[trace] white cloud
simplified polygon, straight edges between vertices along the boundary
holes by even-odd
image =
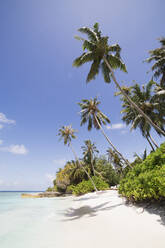
[[[52,161],[54,162],[53,163],[58,166],[64,166],[66,162],[66,159],[56,159]]]
[[[0,146],[3,142],[3,140],[0,140]]]
[[[0,151],[9,152],[15,154],[19,154],[24,155],[28,153],[28,151],[24,145],[10,145],[12,146],[4,147],[0,147]]]
[[[127,127],[122,123],[117,123],[115,124],[110,125],[112,126],[107,126],[107,129],[115,130],[118,129],[123,129]]]
[[[5,116],[5,114],[2,113],[0,113],[0,123],[6,123],[6,124],[15,124],[15,120],[10,120],[10,119],[7,119],[7,117]],[[2,125],[1,125],[2,126]],[[2,127],[1,128],[2,128]]]

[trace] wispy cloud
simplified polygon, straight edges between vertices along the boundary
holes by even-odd
[[[14,154],[19,154],[24,155],[28,153],[28,152],[27,148],[23,145],[22,144],[20,145],[11,145],[7,147],[0,147],[0,151],[13,153]]]
[[[0,146],[3,142],[3,140],[0,140]]]
[[[119,129],[123,129],[127,127],[122,123],[117,123],[115,124],[114,124],[106,126],[108,130],[109,129],[114,130]]]
[[[0,114],[0,123],[13,124],[17,123],[14,121],[16,120],[11,120],[7,118],[5,114],[1,113]],[[2,125],[1,124],[1,126],[2,126]]]

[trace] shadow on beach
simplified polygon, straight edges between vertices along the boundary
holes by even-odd
[[[144,210],[151,214],[154,214],[160,216],[160,220],[158,220],[159,223],[165,226],[165,202],[157,204],[151,204],[147,206],[144,206]]]
[[[67,218],[61,221],[71,221],[79,219],[83,217],[84,216],[92,217],[96,216],[98,212],[103,211],[110,210],[121,205],[123,205],[123,203],[117,204],[110,206],[106,207],[107,204],[109,204],[109,200],[108,202],[103,203],[96,206],[92,207],[88,205],[83,206],[78,208],[70,208],[63,213],[63,215]]]

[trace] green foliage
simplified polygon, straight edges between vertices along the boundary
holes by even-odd
[[[118,184],[119,184],[120,176],[113,168],[111,164],[107,161],[106,157],[102,156],[102,157],[96,159],[96,169],[97,175],[101,176],[102,179],[110,186],[114,186]]]
[[[119,193],[126,197],[127,197],[128,200],[137,202],[147,200],[160,200],[164,198],[165,198],[165,143],[164,143],[154,152],[153,152],[141,163],[136,164],[132,170],[128,172],[125,178],[120,182]]]
[[[118,44],[110,45],[108,43],[108,37],[102,35],[100,30],[99,29],[99,24],[95,23],[93,27],[94,28],[83,27],[78,30],[78,31],[87,36],[87,39],[77,36],[75,38],[83,42],[82,48],[83,52],[79,57],[74,60],[73,65],[73,66],[78,67],[86,63],[91,62],[90,70],[87,77],[86,81],[89,82],[94,79],[98,74],[101,69],[105,82],[108,83],[111,81],[111,74],[107,65],[104,60],[106,59],[107,61],[111,66],[114,70],[119,69],[125,72],[127,72],[126,67],[122,60],[121,59],[120,55],[121,49],[119,45]]]
[[[94,190],[94,188],[90,180],[87,181],[83,180],[82,182],[77,185],[73,187],[72,186],[72,190],[73,194],[78,195],[80,195],[85,194],[89,192],[93,192]],[[98,177],[92,177],[93,180],[98,190],[104,190],[109,189],[109,185],[100,178]]]
[[[72,194],[76,186],[74,185],[69,185],[66,190],[66,193],[68,193]]]
[[[45,191],[50,192],[54,191],[53,190],[53,188],[51,187],[47,187],[49,188]]]
[[[52,187],[47,187],[49,188],[45,191],[52,192],[57,192],[58,190],[57,191],[57,186],[56,185]]]

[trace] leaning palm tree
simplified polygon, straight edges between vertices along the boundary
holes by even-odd
[[[94,156],[96,153],[100,153],[99,152],[96,147],[94,143],[93,144],[90,140],[86,140],[85,142],[84,140],[85,145],[81,147],[83,151],[84,159],[84,161],[91,165],[93,174],[93,176],[95,176],[94,161]]]
[[[165,86],[165,37],[161,38],[159,40],[161,44],[161,47],[153,50],[149,51],[150,56],[147,60],[146,58],[146,62],[154,62],[154,63],[151,68],[152,71],[154,71],[154,77],[157,78],[161,77],[160,84],[161,87]]]
[[[109,118],[99,110],[98,106],[100,103],[101,102],[97,100],[97,97],[94,98],[89,100],[83,99],[82,102],[78,103],[81,108],[81,121],[80,125],[82,126],[84,124],[88,122],[88,130],[89,132],[92,128],[93,127],[97,129],[97,130],[101,130],[102,133],[110,145],[118,154],[125,162],[127,165],[131,167],[131,166],[129,163],[117,149],[113,144],[105,133],[103,127],[102,129],[102,124],[105,125],[110,122]]]
[[[71,140],[76,138],[75,134],[76,130],[73,129],[71,125],[67,126],[61,126],[63,127],[59,129],[58,136],[59,136],[61,137],[59,138],[64,140],[64,145],[68,145],[71,149],[79,166],[79,167],[83,167],[82,168],[87,175],[89,179],[94,187],[95,191],[97,191],[97,189],[92,179],[87,171],[84,167],[85,166],[81,166],[81,164],[75,152],[71,143]]]
[[[117,173],[122,174],[123,172],[123,164],[121,159],[116,152],[115,152],[110,148],[107,149],[107,154],[109,162],[113,165],[115,170],[116,170]]]
[[[152,121],[143,111],[143,110],[139,108],[135,102],[128,96],[117,81],[115,77],[114,70],[119,68],[121,70],[125,72],[127,72],[125,64],[122,61],[120,55],[121,50],[120,45],[116,44],[109,46],[108,43],[108,38],[107,36],[103,36],[101,35],[101,31],[99,31],[99,26],[97,22],[93,27],[93,29],[87,27],[83,27],[77,30],[86,35],[88,36],[88,40],[85,39],[77,36],[75,38],[79,39],[79,40],[83,41],[83,49],[84,51],[82,55],[74,60],[73,65],[74,66],[79,67],[84,64],[88,62],[92,62],[92,64],[89,72],[87,78],[87,82],[91,81],[98,74],[100,69],[101,69],[104,77],[104,81],[107,83],[111,82],[111,78],[112,78],[116,86],[124,96],[133,108],[141,114],[146,120],[151,125],[161,133],[165,136],[165,132],[158,126],[154,123]]]
[[[164,128],[165,120],[159,112],[159,102],[156,102],[153,95],[152,96],[152,91],[153,81],[150,81],[146,86],[142,86],[142,91],[138,84],[136,84],[130,88],[128,92],[129,96],[150,118],[155,123],[160,126],[163,131]],[[154,140],[150,133],[151,127],[151,125],[147,122],[145,118],[134,109],[130,106],[130,104],[125,97],[122,96],[121,99],[123,101],[122,108],[123,106],[123,110],[121,112],[123,115],[122,120],[128,125],[132,124],[131,125],[131,130],[138,128],[141,132],[142,136],[146,138],[150,145],[153,151],[154,149],[152,142],[158,149],[158,146]],[[161,135],[157,130],[155,131],[157,131],[159,135]],[[115,94],[118,95],[118,93]]]

